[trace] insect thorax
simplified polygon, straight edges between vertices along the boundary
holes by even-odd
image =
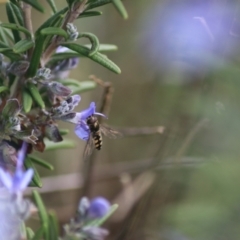
[[[91,116],[89,117],[88,117],[87,121],[87,125],[88,125],[91,132],[95,132],[99,131],[100,127],[98,120],[95,116]]]

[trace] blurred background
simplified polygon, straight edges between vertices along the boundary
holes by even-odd
[[[240,160],[240,68],[240,1],[236,0],[161,0],[124,0],[124,4],[129,14],[129,19],[124,21],[110,4],[100,9],[104,15],[91,18],[84,18],[76,22],[79,31],[91,32],[97,35],[101,43],[110,43],[118,46],[118,51],[107,53],[109,57],[121,67],[122,74],[116,75],[85,58],[80,60],[79,67],[71,72],[71,77],[80,81],[87,80],[89,75],[93,74],[107,82],[111,82],[115,90],[107,124],[112,127],[123,131],[125,136],[115,140],[104,138],[102,150],[94,154],[89,161],[84,162],[82,156],[85,144],[73,134],[74,125],[66,124],[62,126],[71,130],[69,137],[75,140],[76,148],[49,152],[44,155],[56,167],[52,173],[39,169],[43,179],[42,196],[48,208],[56,211],[62,226],[74,215],[80,198],[86,195],[90,198],[97,196],[103,196],[120,205],[119,209],[106,224],[111,233],[108,239],[131,239],[142,240],[146,239],[175,240],[232,240],[239,239],[240,233]],[[104,91],[101,86],[93,91],[81,95],[82,99],[78,107],[79,111],[87,107],[92,100],[100,107]],[[34,12],[34,25],[36,29],[46,18],[50,10],[44,15]],[[59,9],[66,5],[65,1],[57,0]],[[30,219],[32,224],[39,221]],[[3,17],[4,8],[0,10]]]

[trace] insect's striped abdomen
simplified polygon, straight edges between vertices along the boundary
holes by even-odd
[[[100,131],[96,131],[98,132],[94,132],[93,135],[93,136],[95,147],[97,150],[100,150],[102,146],[102,137]]]

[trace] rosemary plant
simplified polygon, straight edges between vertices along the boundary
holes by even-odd
[[[99,114],[95,110],[95,102],[91,103],[89,107],[81,112],[75,112],[74,109],[81,99],[80,93],[91,90],[96,86],[95,82],[89,81],[82,82],[68,78],[69,72],[78,65],[79,57],[86,57],[92,60],[113,72],[118,74],[121,72],[118,66],[109,59],[102,52],[116,49],[114,45],[100,44],[98,39],[94,34],[86,32],[79,32],[74,22],[82,18],[98,16],[103,13],[91,9],[107,4],[113,4],[125,20],[128,16],[121,0],[67,0],[65,8],[58,10],[54,0],[47,0],[53,14],[35,31],[33,31],[31,13],[33,8],[44,13],[44,7],[36,0],[11,0],[6,3],[6,11],[9,23],[1,23],[0,30],[0,161],[0,239],[14,240],[23,239],[44,239],[48,240],[63,239],[67,240],[74,239],[86,239],[99,240],[104,239],[109,232],[99,226],[115,211],[118,205],[111,205],[106,199],[99,197],[91,201],[84,197],[80,201],[76,216],[64,227],[64,233],[62,237],[59,236],[58,223],[54,213],[47,211],[41,198],[37,191],[33,191],[34,204],[23,198],[23,192],[29,186],[42,187],[41,179],[35,167],[36,163],[52,171],[53,167],[48,161],[35,156],[34,151],[43,152],[52,148],[72,147],[72,142],[63,138],[68,130],[58,129],[58,121],[64,121],[76,125],[75,132],[79,138],[87,141],[91,133],[86,121],[91,116]],[[41,221],[41,225],[36,232],[24,225],[24,220],[28,218],[33,212],[37,212]],[[76,42],[80,38],[88,38],[92,45],[81,45]]]

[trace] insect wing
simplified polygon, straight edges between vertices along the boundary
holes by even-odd
[[[84,159],[90,155],[91,155],[94,149],[95,149],[94,140],[92,134],[89,135],[89,140],[88,138],[87,143],[84,150],[84,154],[83,155]]]
[[[104,125],[101,125],[100,128],[101,133],[109,138],[114,139],[115,139],[122,136],[123,135],[119,132]]]

